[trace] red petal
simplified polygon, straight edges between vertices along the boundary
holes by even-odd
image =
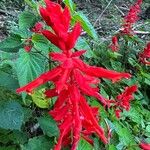
[[[81,51],[74,52],[72,55],[72,57],[78,57],[82,55],[87,51],[85,50],[79,50]]]
[[[68,50],[72,49],[74,47],[77,40],[80,35],[81,31],[81,27],[79,23],[77,23],[74,27],[72,32],[70,33],[69,34],[67,44],[66,42],[67,46],[66,45],[67,50]]]
[[[50,56],[53,60],[55,60],[63,62],[67,59],[65,54],[61,53],[58,53],[52,52],[51,51]]]
[[[140,145],[139,145],[142,150],[150,150],[150,144],[144,143],[140,143]]]
[[[56,91],[56,89],[49,89],[51,90],[46,90],[44,94],[47,96],[45,97],[51,98],[57,96],[58,94]]]
[[[41,75],[39,77],[28,84],[16,90],[17,94],[18,93],[25,91],[30,93],[32,90],[49,81],[60,75],[61,71],[62,71],[60,67],[59,69],[58,67],[54,69],[45,73],[44,73]]]

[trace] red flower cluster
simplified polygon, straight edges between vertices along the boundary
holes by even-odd
[[[50,81],[55,84],[54,88],[46,90],[45,95],[50,98],[57,96],[57,99],[54,105],[54,109],[49,112],[57,122],[60,130],[60,135],[57,143],[54,149],[56,150],[60,150],[62,146],[66,145],[71,144],[72,146],[71,150],[76,150],[80,137],[82,137],[88,141],[89,143],[93,143],[92,139],[90,138],[93,133],[97,134],[97,135],[105,144],[109,142],[105,135],[103,128],[99,126],[98,119],[98,108],[94,107],[90,107],[86,101],[86,96],[91,96],[96,98],[105,106],[110,106],[109,100],[105,99],[99,92],[98,84],[101,81],[97,78],[104,78],[112,80],[114,82],[119,80],[123,78],[130,78],[130,74],[126,73],[120,73],[102,68],[98,67],[91,66],[83,62],[80,57],[86,50],[74,51],[73,48],[81,32],[81,27],[79,23],[74,26],[72,30],[70,30],[70,22],[71,18],[69,10],[66,6],[63,11],[59,4],[52,2],[48,0],[45,0],[46,4],[46,8],[40,7],[40,12],[42,17],[49,27],[50,26],[54,32],[47,30],[43,30],[41,33],[62,51],[58,53],[50,52],[50,57],[54,60],[59,62],[59,65],[55,68],[41,75],[36,79],[23,87],[16,89],[18,93],[25,91],[26,92],[32,92],[34,89],[47,82]],[[130,95],[128,89],[122,96],[120,95],[119,99],[120,101],[128,96]],[[123,106],[124,102],[118,104]]]
[[[113,100],[110,102],[114,104],[113,108],[114,106],[115,110],[115,113],[117,118],[120,118],[120,114],[124,108],[126,111],[129,111],[130,107],[130,101],[134,98],[133,96],[134,92],[138,91],[137,90],[137,86],[135,85],[134,85],[130,87],[127,87],[123,93],[117,96],[116,100],[117,101]]]
[[[150,150],[150,144],[144,143],[140,143],[140,145],[139,145],[142,150]]]
[[[150,65],[150,62],[146,59],[149,59],[150,57],[150,42],[149,42],[146,47],[145,47],[143,52],[139,54],[139,60],[144,64]]]
[[[132,6],[131,6],[129,11],[127,15],[126,17],[125,15],[124,22],[123,26],[122,24],[123,28],[121,32],[124,34],[132,35],[133,34],[132,27],[135,22],[138,21],[139,18],[138,15],[141,10],[140,9],[140,5],[142,4],[142,0],[137,0],[137,2]]]
[[[109,47],[113,52],[114,50],[114,52],[119,50],[118,38],[116,34],[115,36],[112,37],[112,42]]]

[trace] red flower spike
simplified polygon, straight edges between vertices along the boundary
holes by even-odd
[[[150,41],[144,49],[144,51],[139,54],[139,59],[141,63],[149,65],[150,63],[147,59],[149,59],[150,57]]]
[[[143,150],[150,150],[150,144],[144,143],[140,143],[139,147]]]
[[[138,19],[138,15],[140,12],[141,11],[140,6],[142,4],[142,0],[137,0],[137,1],[134,5],[130,7],[130,9],[128,13],[125,17],[124,19],[124,23],[123,26],[122,24],[123,28],[121,32],[124,34],[132,35],[133,33],[133,32],[132,28],[133,24],[137,22],[139,18]]]
[[[113,50],[111,51],[118,51],[119,50],[118,37],[117,36],[113,36],[112,38],[112,42],[109,47]]]
[[[42,74],[36,79],[30,83],[16,90],[18,93],[23,92],[32,92],[36,88],[43,84],[50,81],[54,84],[54,88],[45,90],[45,95],[50,98],[57,97],[54,107],[49,113],[54,119],[57,123],[60,131],[60,135],[58,139],[58,143],[55,145],[54,150],[59,150],[65,145],[71,143],[72,145],[71,150],[75,150],[81,137],[87,140],[88,142],[93,143],[93,141],[91,138],[92,134],[96,134],[100,138],[104,144],[108,144],[109,138],[110,137],[106,138],[104,130],[99,124],[99,117],[98,108],[90,107],[85,98],[86,95],[92,96],[96,98],[105,106],[109,107],[111,103],[99,93],[99,89],[98,85],[100,82],[99,78],[104,78],[112,80],[114,82],[119,80],[123,78],[131,78],[130,74],[126,73],[119,73],[115,71],[105,69],[101,67],[97,67],[91,66],[83,62],[80,58],[81,55],[85,53],[85,50],[77,51],[72,50],[74,47],[79,36],[81,32],[81,27],[79,23],[78,23],[73,27],[72,31],[69,30],[71,17],[69,10],[67,7],[63,10],[60,5],[55,3],[48,0],[45,0],[46,4],[46,8],[40,7],[40,13],[45,22],[54,30],[52,31],[46,30],[42,30],[41,33],[50,41],[62,51],[58,53],[54,52],[49,54],[52,59],[58,62],[58,66],[52,70]],[[120,102],[120,99],[126,98],[131,99],[130,94],[131,94],[130,90],[126,90],[122,96],[121,94],[118,102],[114,103],[121,107],[126,104]],[[117,44],[116,38],[112,41]],[[110,136],[110,129],[108,132],[108,136]]]

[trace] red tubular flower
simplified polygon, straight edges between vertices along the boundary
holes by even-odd
[[[139,147],[143,150],[150,150],[150,144],[144,143],[140,143]]]
[[[28,45],[24,47],[24,48],[26,52],[30,52],[32,48],[32,46]]]
[[[121,32],[124,34],[132,35],[133,33],[132,28],[133,24],[137,22],[139,18],[138,15],[139,14],[141,10],[140,9],[140,5],[142,4],[142,0],[137,0],[137,2],[132,6],[131,6],[129,11],[127,15],[125,16],[123,26],[122,24],[123,28]]]
[[[150,42],[149,42],[146,47],[145,47],[143,52],[139,54],[139,60],[144,64],[150,65],[150,62],[146,59],[149,59],[150,57]]]
[[[119,50],[118,37],[116,35],[112,37],[112,42],[109,47],[111,47],[109,48],[113,50],[111,51],[118,51]]]
[[[117,118],[120,118],[120,114],[124,108],[126,111],[129,111],[130,107],[130,101],[134,98],[133,95],[137,90],[137,86],[136,85],[132,85],[134,86],[126,87],[127,88],[123,91],[124,92],[120,94],[116,97],[116,101],[114,100],[113,100],[110,102],[114,104],[113,108],[114,107],[115,109],[115,113]]]
[[[47,30],[43,30],[42,34],[55,45],[60,48],[61,52],[57,53],[50,53],[50,57],[54,60],[59,62],[59,65],[55,68],[41,75],[36,79],[23,87],[17,89],[17,93],[24,92],[32,92],[36,88],[43,84],[50,81],[54,83],[55,87],[52,89],[46,89],[45,95],[50,98],[57,97],[54,107],[49,113],[54,119],[57,123],[60,130],[60,135],[58,139],[58,142],[55,146],[54,150],[60,150],[62,146],[71,143],[72,145],[71,150],[76,150],[80,137],[82,137],[89,142],[93,143],[91,138],[92,134],[96,134],[100,138],[104,144],[107,144],[109,139],[105,135],[104,129],[99,125],[98,112],[97,108],[90,107],[85,99],[86,95],[95,97],[105,106],[110,106],[109,101],[100,94],[98,85],[101,81],[97,78],[104,78],[112,80],[114,82],[119,80],[123,78],[130,78],[130,74],[126,73],[119,73],[115,71],[105,69],[101,67],[97,67],[91,66],[83,62],[80,57],[86,50],[82,50],[75,52],[72,50],[81,32],[81,27],[79,23],[76,24],[71,31],[69,29],[71,16],[68,8],[66,7],[63,11],[59,4],[57,4],[48,0],[45,0],[46,4],[46,8],[40,7],[40,11],[41,15],[47,24],[52,28],[54,32]],[[119,100],[130,95],[130,90],[126,90]]]

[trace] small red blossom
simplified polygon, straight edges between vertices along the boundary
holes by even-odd
[[[120,31],[124,34],[133,35],[133,29],[132,31],[133,24],[137,22],[139,18],[138,15],[140,12],[141,11],[140,6],[142,4],[142,0],[137,0],[137,1],[134,5],[130,7],[128,14],[124,17],[124,22],[122,26],[124,28]]]
[[[113,50],[111,51],[118,51],[119,50],[118,37],[116,35],[112,37],[112,42],[109,47],[111,49]]]
[[[74,26],[72,30],[70,30],[70,22],[71,18],[69,9],[66,6],[63,11],[59,4],[58,4],[48,0],[45,0],[46,4],[46,8],[40,7],[40,11],[41,15],[44,20],[53,30],[53,32],[48,30],[42,30],[41,33],[62,51],[58,53],[52,51],[49,55],[54,61],[58,61],[58,66],[51,70],[46,72],[41,75],[36,79],[28,84],[18,89],[17,88],[17,93],[24,92],[30,93],[36,88],[50,81],[54,84],[54,88],[48,89],[46,90],[45,94],[48,98],[57,97],[53,110],[50,110],[49,114],[52,116],[57,123],[60,131],[60,135],[57,143],[54,148],[54,150],[60,150],[62,147],[71,143],[72,145],[71,150],[76,150],[76,149],[81,136],[90,143],[94,143],[91,137],[94,132],[101,140],[104,144],[108,143],[110,136],[110,128],[107,138],[105,135],[104,129],[99,125],[98,108],[94,108],[90,106],[86,100],[86,96],[91,96],[96,98],[105,106],[110,106],[109,100],[105,98],[100,94],[100,90],[98,86],[100,82],[99,78],[104,78],[109,79],[115,82],[124,78],[131,78],[130,74],[126,73],[120,73],[115,71],[109,70],[99,67],[91,66],[83,62],[80,58],[81,55],[87,51],[82,50],[75,52],[73,49],[79,36],[81,32],[81,27],[79,23]],[[130,97],[127,99],[131,99],[130,95],[132,94],[127,89],[121,97],[121,94],[119,100],[123,99],[121,104],[119,101],[119,105],[123,106],[124,97]]]
[[[115,113],[117,118],[120,118],[121,113],[123,110],[124,109],[127,111],[131,110],[130,109],[130,101],[134,98],[133,95],[137,90],[137,86],[136,85],[132,85],[134,86],[126,87],[126,89],[122,92],[124,93],[119,94],[116,98],[116,100],[112,100],[110,101],[113,105],[114,110],[115,108]]]
[[[41,33],[41,32],[43,29],[43,23],[41,22],[37,22],[33,28],[32,27],[31,31],[37,33]]]
[[[146,47],[145,47],[143,52],[139,54],[139,58],[140,62],[142,62],[144,64],[150,65],[150,62],[146,59],[149,59],[150,57],[150,42],[149,42]]]
[[[24,47],[24,48],[26,52],[30,52],[32,48],[32,46],[28,45]]]
[[[140,143],[139,147],[143,150],[150,150],[150,144],[144,143]]]

